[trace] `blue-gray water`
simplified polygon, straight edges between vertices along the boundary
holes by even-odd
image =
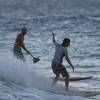
[[[100,74],[100,22],[100,1],[98,0],[15,0],[17,1],[11,0],[0,0],[0,50],[8,51],[13,49],[14,42],[17,34],[19,33],[22,26],[26,26],[28,29],[28,33],[26,37],[25,38],[25,44],[27,48],[31,51],[33,55],[41,58],[41,60],[37,65],[36,69],[43,73],[47,76],[53,74],[50,65],[52,57],[53,59],[54,51],[54,45],[53,47],[51,32],[54,32],[56,35],[56,39],[60,44],[64,38],[67,37],[71,39],[71,44],[68,50],[69,50],[69,55],[72,62],[75,68],[75,72],[73,74],[71,69],[68,64],[64,60],[64,65],[65,65],[72,76],[85,76],[83,75],[88,76],[88,75],[93,76],[93,78],[89,80],[78,82],[71,83],[72,86],[77,88],[83,91],[99,91],[100,93],[100,78],[99,80]],[[24,52],[25,54],[26,60],[28,63],[33,65],[32,60],[33,59]],[[95,100],[100,99],[100,95],[96,95],[96,96],[90,98],[92,99],[94,98]]]

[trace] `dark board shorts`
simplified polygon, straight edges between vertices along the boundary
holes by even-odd
[[[66,69],[62,64],[58,64],[54,62],[53,61],[51,67],[52,65],[52,69],[55,75],[58,76],[61,74],[63,77],[68,77],[69,75]]]

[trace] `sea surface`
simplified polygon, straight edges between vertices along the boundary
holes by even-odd
[[[67,100],[100,100],[100,0],[0,0],[0,100]],[[62,43],[62,40],[66,37],[71,38],[71,43],[68,49],[70,59],[72,63],[75,68],[75,72],[72,72],[72,70],[65,59],[63,63],[71,76],[93,76],[93,78],[88,80],[74,82],[70,82],[71,91],[69,94],[64,91],[64,82],[58,83],[52,90],[51,82],[52,80],[50,78],[53,74],[51,67],[51,62],[54,55],[54,50],[55,50],[54,46],[52,42],[52,32],[54,32],[57,43]],[[38,57],[41,59],[38,63],[34,64],[32,58],[24,50],[23,52],[25,56],[26,60],[25,64],[13,57],[12,51],[16,37],[20,32],[21,27],[26,26],[28,30],[24,43],[27,49],[31,52],[33,56]],[[85,93],[85,97],[81,97],[79,94],[75,95],[72,91],[80,93]]]

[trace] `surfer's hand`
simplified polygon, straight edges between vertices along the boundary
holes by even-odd
[[[74,68],[75,67],[71,66],[73,71],[74,73]]]
[[[73,71],[74,73],[74,67],[72,67]]]

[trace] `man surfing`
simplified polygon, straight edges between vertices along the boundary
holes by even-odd
[[[32,56],[34,64],[35,63],[37,62],[41,59],[33,57],[31,53],[27,50],[24,44],[24,37],[27,33],[27,28],[26,27],[22,27],[21,30],[20,34],[18,34],[16,39],[15,44],[13,50],[14,56],[23,61],[25,61],[25,58],[23,54],[21,49],[24,49],[28,54]]]
[[[59,78],[60,77],[60,73],[64,78],[65,76],[65,84],[66,90],[68,90],[69,82],[69,74],[66,69],[62,63],[63,61],[64,56],[71,67],[72,67],[74,73],[74,68],[69,58],[67,48],[68,47],[70,46],[70,39],[66,38],[63,40],[62,44],[57,43],[55,39],[55,35],[56,34],[52,33],[52,40],[55,46],[55,53],[54,57],[52,61],[52,66],[51,64],[52,68],[52,69],[54,73],[56,76],[53,82],[53,84],[55,84]]]

